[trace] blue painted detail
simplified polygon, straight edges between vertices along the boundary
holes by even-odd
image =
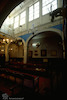
[[[25,40],[26,43],[26,41],[32,34],[33,33],[29,33],[21,36],[18,36]]]
[[[63,31],[63,25],[61,24],[58,25],[50,27],[53,28]]]
[[[29,33],[24,35],[18,36],[21,37],[23,40],[24,38],[25,43],[26,41],[32,34],[33,33]],[[50,27],[53,28],[63,31],[63,25],[61,24],[58,25]]]

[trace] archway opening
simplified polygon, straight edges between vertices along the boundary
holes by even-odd
[[[40,33],[30,39],[28,43],[28,62],[33,63],[45,63],[46,60],[47,62],[46,58],[47,59],[51,60],[49,59],[56,59],[54,60],[58,59],[62,59],[63,57],[63,50],[62,39],[60,35],[58,33],[50,31],[46,31],[41,33]]]
[[[23,62],[24,52],[24,45],[22,41],[23,40],[17,40],[15,41],[11,43],[10,42],[9,49],[9,61],[11,62],[15,61],[13,62]]]

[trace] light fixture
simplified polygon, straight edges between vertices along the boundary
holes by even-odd
[[[4,49],[0,50],[3,52],[4,52]]]
[[[3,42],[5,42],[5,39],[3,39]]]
[[[13,40],[10,40],[10,42],[13,42]]]
[[[6,42],[9,43],[9,39],[6,39]]]
[[[8,43],[9,43],[9,39],[3,39],[3,42]]]
[[[11,48],[10,50],[12,51],[14,49]]]
[[[36,45],[36,43],[33,43],[32,46],[35,47]]]
[[[32,45],[33,47],[37,47],[37,49],[40,45],[40,42],[36,42],[38,43],[33,43]]]

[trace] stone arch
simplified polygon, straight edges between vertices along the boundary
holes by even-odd
[[[27,47],[28,45],[28,54],[30,54],[31,55],[32,53],[32,56],[28,56],[28,62],[33,62],[31,63],[38,61],[38,59],[42,59],[38,62],[43,61],[43,58],[49,58],[47,59],[54,58],[63,58],[63,50],[62,39],[62,35],[60,35],[56,32],[58,31],[54,31],[46,30],[48,31],[43,31],[40,33],[36,34],[32,36],[31,37],[28,42]],[[46,56],[42,57],[41,52],[43,50],[47,50],[44,52],[48,52],[46,54]],[[54,50],[56,55],[52,55],[52,50]],[[33,45],[34,43],[35,45],[36,46]],[[37,53],[34,52],[37,51]],[[37,44],[38,43],[40,44]],[[40,46],[37,46],[38,45]],[[30,52],[31,50],[31,53]]]
[[[27,39],[26,44],[27,46],[29,41],[29,40],[35,36],[42,33],[42,32],[46,32],[50,31],[55,32],[63,39],[61,40],[64,40],[63,33],[62,31],[57,29],[51,28],[47,29],[44,30],[40,31],[39,31],[33,35],[32,35]]]

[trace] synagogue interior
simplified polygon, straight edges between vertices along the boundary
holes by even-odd
[[[66,50],[67,46],[66,41],[67,18],[66,13],[67,1],[65,0],[1,0],[0,3],[0,98],[5,100],[6,98],[10,100],[10,98],[20,98],[32,100],[37,98],[37,100],[40,98],[42,100],[49,97],[52,98],[52,97],[56,98],[58,97],[62,98],[65,93],[65,79],[64,81],[65,76],[65,72],[67,55]]]

